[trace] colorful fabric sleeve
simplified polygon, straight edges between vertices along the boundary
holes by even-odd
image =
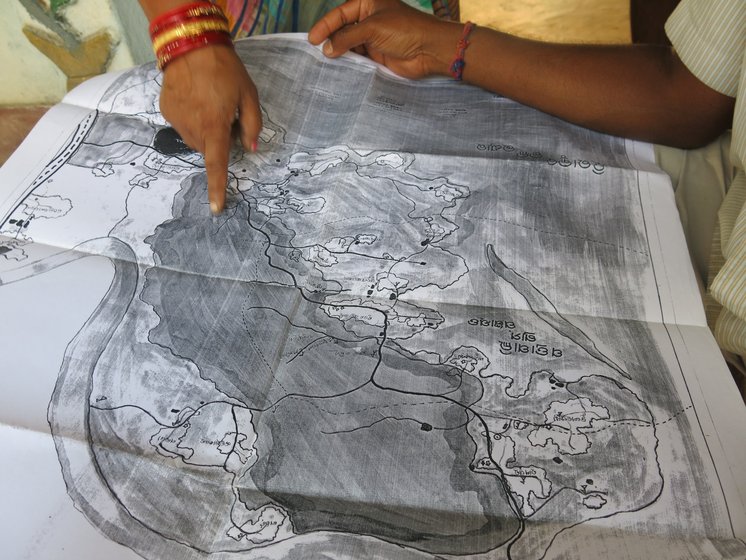
[[[238,38],[254,35],[271,33],[307,31],[322,15],[342,3],[344,0],[213,0],[227,15],[233,37]],[[458,19],[458,0],[404,0],[407,4],[427,12],[451,19]]]

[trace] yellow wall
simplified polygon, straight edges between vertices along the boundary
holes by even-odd
[[[462,21],[471,20],[478,24],[495,28],[516,35],[538,40],[568,43],[630,43],[629,12],[630,0],[460,0]]]

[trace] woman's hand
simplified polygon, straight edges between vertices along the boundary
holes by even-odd
[[[257,90],[240,59],[231,47],[223,45],[213,45],[192,51],[173,60],[165,67],[160,102],[160,111],[181,136],[186,144],[204,155],[208,186],[208,197],[213,214],[220,213],[224,207],[228,174],[228,167],[234,122],[244,149],[255,151],[257,139],[262,126]]]

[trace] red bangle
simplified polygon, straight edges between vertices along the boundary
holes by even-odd
[[[169,20],[169,23],[164,25],[159,26],[150,34],[151,41],[155,41],[160,36],[175,28],[188,23],[199,22],[219,22],[224,24],[228,29],[228,20],[222,13],[216,14],[201,14],[188,18],[182,18]]]
[[[174,59],[187,53],[192,50],[215,44],[232,45],[228,21],[221,9],[217,6],[204,0],[183,5],[162,14],[153,19],[149,27],[150,36],[156,56],[158,67],[162,70]]]
[[[153,48],[156,53],[170,43],[177,40],[202,35],[206,33],[219,32],[229,35],[229,30],[226,22],[220,19],[214,18],[208,18],[206,19],[192,20],[173,26],[154,36],[153,43]]]
[[[457,44],[457,49],[455,57],[451,64],[450,69],[451,76],[458,81],[462,81],[465,64],[464,56],[466,48],[471,44],[468,38],[475,26],[476,25],[469,21],[465,25],[460,39]]]
[[[232,46],[232,41],[229,35],[221,32],[209,32],[193,37],[183,38],[170,43],[158,51],[157,56],[158,66],[160,70],[164,70],[168,64],[176,58],[185,54],[191,51],[211,45],[218,44]]]
[[[151,37],[166,28],[178,23],[181,23],[187,20],[205,15],[219,16],[225,19],[225,16],[220,8],[210,2],[203,0],[180,6],[159,15],[153,19],[149,26],[149,33]]]

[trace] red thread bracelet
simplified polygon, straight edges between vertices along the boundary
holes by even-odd
[[[457,44],[457,49],[455,57],[450,66],[450,73],[454,80],[458,81],[462,81],[465,64],[464,56],[466,48],[471,44],[468,38],[476,24],[469,21],[465,25],[460,39]]]

